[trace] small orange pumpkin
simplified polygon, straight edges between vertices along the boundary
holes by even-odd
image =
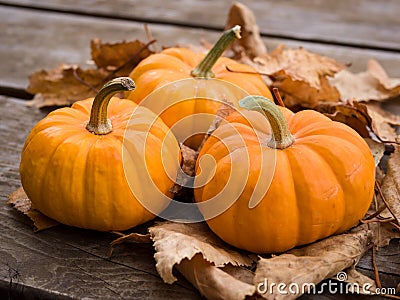
[[[137,84],[138,88],[133,91],[125,93],[127,98],[139,103],[157,89],[170,83],[189,78],[207,79],[214,78],[228,82],[238,87],[247,94],[239,94],[237,101],[247,95],[260,95],[272,99],[270,91],[260,75],[251,67],[221,56],[225,50],[236,38],[240,38],[240,26],[235,26],[223,34],[206,56],[186,48],[168,48],[159,53],[151,55],[139,63],[129,75]],[[166,108],[164,111],[156,109],[167,126],[171,127],[179,121],[188,116],[202,113],[216,116],[220,103],[213,101],[210,97],[216,98],[223,101],[229,93],[237,94],[237,89],[233,88],[229,91],[225,90],[226,86],[219,88],[213,87],[214,91],[206,91],[210,86],[200,86],[195,88],[193,94],[191,86],[177,86],[177,92],[172,95],[167,95],[156,97],[154,106]],[[203,138],[192,141],[191,146],[196,148]],[[235,72],[228,71],[226,67],[231,67]],[[196,99],[187,100],[188,95]],[[176,100],[186,99],[182,103]],[[226,99],[233,103],[234,99]],[[192,85],[197,85],[194,80]]]
[[[20,168],[21,182],[27,195],[36,209],[63,224],[100,231],[125,230],[150,220],[155,217],[154,213],[163,210],[168,203],[154,199],[153,213],[147,210],[137,198],[136,195],[148,193],[149,186],[142,181],[128,182],[125,173],[140,173],[138,166],[142,164],[141,159],[146,160],[148,174],[154,181],[157,187],[163,194],[168,195],[173,183],[164,170],[164,166],[168,165],[170,174],[176,174],[179,167],[180,152],[179,145],[167,126],[148,109],[137,106],[134,102],[125,99],[111,98],[116,92],[134,89],[134,83],[129,77],[115,79],[106,84],[95,98],[75,102],[71,108],[63,108],[53,111],[33,128],[26,141],[22,152]],[[144,153],[140,148],[145,143]]]
[[[268,253],[281,252],[297,246],[307,244],[334,234],[341,233],[355,225],[365,214],[373,197],[375,178],[375,169],[374,160],[367,144],[354,130],[344,124],[333,121],[318,112],[310,110],[301,111],[295,114],[261,97],[247,97],[238,103],[249,110],[262,110],[268,118],[273,135],[269,134],[270,130],[266,128],[261,132],[250,125],[260,126],[260,113],[255,111],[246,114],[248,119],[232,114],[229,122],[217,128],[211,137],[205,143],[199,155],[196,182],[206,182],[195,190],[195,201],[201,203],[220,196],[220,201],[227,210],[214,217],[211,211],[202,211],[211,230],[228,243],[239,248],[259,253]],[[210,155],[217,161],[214,169],[201,164],[202,156]],[[228,195],[237,199],[228,199]],[[234,172],[235,168],[242,172]]]

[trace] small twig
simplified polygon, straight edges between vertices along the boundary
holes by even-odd
[[[389,224],[390,224],[396,228],[396,229],[400,231],[400,226],[394,222],[389,222]]]
[[[149,41],[153,41],[154,40],[155,42],[153,44],[153,49],[155,53],[158,53],[159,51],[156,41],[156,39],[154,39],[154,38],[151,31],[149,26],[147,25],[149,24],[144,24],[145,31],[148,39]]]
[[[283,101],[279,92],[279,89],[275,87],[271,90],[273,90],[273,94],[275,97],[274,101],[275,99],[276,101],[274,102],[278,102],[275,104],[278,104],[280,106],[285,107],[285,105]]]
[[[383,288],[379,277],[379,271],[377,266],[376,257],[376,248],[375,245],[372,249],[372,258],[374,271],[375,279],[376,284],[379,289]]]
[[[227,65],[225,67],[227,71],[235,73],[252,74],[257,75],[270,76],[270,75],[265,73],[254,71],[241,71],[230,69],[232,68]]]
[[[392,215],[393,216],[395,216],[395,214],[392,210],[386,199],[383,194],[379,183],[376,181],[375,180],[375,185],[377,189],[378,193],[380,196],[382,200]]]
[[[98,93],[98,89],[87,82],[81,78],[77,72],[77,70],[75,67],[73,70],[73,74],[74,78],[82,84],[86,86],[91,90],[95,92],[96,94]]]
[[[373,223],[375,222],[384,223],[389,223],[395,220],[393,219],[395,218],[388,218],[380,219],[375,217],[375,218],[367,220],[363,219],[365,220],[361,220],[359,221],[363,224]]]
[[[376,212],[375,212],[369,216],[365,217],[362,221],[361,219],[361,222],[366,221],[372,219],[376,217],[381,213],[387,208],[386,205],[381,206]]]
[[[400,296],[393,295],[387,294],[380,294],[379,296],[390,299],[400,300]]]

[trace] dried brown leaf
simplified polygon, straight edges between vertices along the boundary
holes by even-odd
[[[191,260],[187,259],[182,260],[176,267],[184,276],[187,279],[198,289],[200,293],[208,299],[224,299],[241,300],[246,298],[246,296],[250,296],[254,294],[255,288],[253,285],[236,278],[205,260],[204,259],[201,254],[196,254]]]
[[[366,141],[369,147],[374,158],[375,164],[376,168],[384,155],[385,150],[385,146],[383,143],[377,142],[369,138],[365,138],[364,140]]]
[[[251,65],[260,73],[270,76],[273,82],[273,86],[278,88],[285,101],[285,105],[291,107],[299,106],[311,108],[322,102],[338,102],[340,96],[336,88],[331,85],[328,79],[346,67],[331,58],[309,52],[303,48],[293,49],[285,49],[284,45],[279,45],[272,53],[263,55],[255,58],[254,61],[245,58],[241,59],[246,63]]]
[[[34,230],[35,232],[50,228],[60,224],[52,219],[44,215],[38,211],[33,208],[31,202],[22,187],[21,187],[9,195],[9,199],[8,203],[14,207],[18,211],[29,217],[33,221],[34,225]]]
[[[30,76],[30,82],[27,91],[33,94],[36,94],[33,100],[27,104],[38,107],[55,106],[66,106],[70,105],[76,101],[92,97],[96,94],[96,89],[100,88],[105,83],[104,79],[109,73],[99,69],[92,69],[84,70],[77,66],[65,64],[49,71],[43,70],[36,72]]]
[[[156,251],[155,257],[156,261],[156,267],[163,280],[168,283],[172,283],[177,280],[172,271],[174,266],[180,263],[185,259],[191,260],[197,254],[201,254],[206,261],[217,267],[221,267],[229,264],[251,266],[252,260],[249,256],[240,253],[234,250],[223,242],[216,236],[211,231],[205,223],[185,224],[180,223],[164,222],[149,229]]]
[[[26,90],[36,96],[28,104],[38,107],[55,106],[66,106],[70,105],[76,101],[85,99],[94,96],[97,92],[107,81],[118,76],[127,76],[133,68],[143,59],[152,53],[148,48],[151,43],[145,44],[137,40],[130,42],[123,42],[111,44],[102,44],[99,39],[94,39],[91,43],[92,58],[97,65],[97,69],[84,69],[75,65],[63,64],[56,68],[49,70],[43,70],[33,73],[30,77],[29,85]]]
[[[354,98],[360,101],[381,100],[385,100],[400,95],[400,79],[390,79],[379,63],[375,60],[370,60],[367,67],[367,71],[355,74],[347,70],[343,70],[337,73],[329,82],[338,89],[342,100]]]
[[[385,203],[393,216],[396,220],[399,225],[400,223],[400,146],[395,146],[395,150],[390,156],[387,162],[387,174],[383,180],[381,189],[385,199]]]
[[[91,56],[98,68],[113,72],[114,77],[123,76],[128,76],[132,70],[140,61],[149,56],[152,52],[148,48],[148,43],[147,45],[138,40],[132,41],[124,41],[116,43],[104,43],[99,39],[93,39],[91,42]]]
[[[349,292],[360,294],[366,294],[370,295],[370,293],[375,293],[376,291],[376,285],[375,281],[367,276],[360,273],[353,266],[346,270],[345,271],[347,275],[346,278],[345,282],[350,283],[349,287]],[[361,287],[370,287],[366,290]],[[358,287],[360,288],[355,288]]]
[[[307,291],[311,284],[317,284],[323,280],[335,276],[338,272],[356,265],[360,257],[365,253],[372,238],[371,230],[362,230],[355,233],[349,233],[331,237],[302,248],[289,251],[287,253],[267,259],[261,258],[258,263],[255,278],[255,283],[258,287],[259,292],[265,290],[262,296],[267,299],[294,299],[300,296],[302,292]],[[289,293],[285,295],[278,292],[276,288],[271,290],[270,288],[272,283],[278,284],[283,283],[287,286],[295,284],[299,287],[299,293]]]
[[[227,29],[231,28],[236,25],[241,25],[241,34],[242,38],[234,42],[232,46],[233,51],[240,54],[244,51],[248,57],[252,58],[264,55],[267,51],[266,47],[264,43],[261,38],[259,28],[256,22],[254,14],[248,7],[241,3],[235,2],[231,7],[229,12],[228,17],[225,28]]]
[[[313,108],[314,109],[324,114],[333,120],[344,123],[356,130],[362,137],[366,138],[370,136],[369,128],[381,141],[396,141],[396,133],[394,128],[387,122],[387,118],[381,114],[381,110],[376,110],[372,105],[372,107],[365,103],[364,103],[351,99],[347,101],[339,103],[322,103]]]
[[[362,137],[367,138],[370,136],[368,129],[368,127],[371,127],[372,119],[368,112],[368,108],[365,104],[354,101],[350,101],[346,103],[330,103],[320,104],[313,108],[316,110],[324,114],[333,120],[346,124],[358,132]]]

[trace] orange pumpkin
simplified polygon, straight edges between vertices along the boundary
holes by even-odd
[[[206,56],[186,48],[169,48],[159,53],[150,56],[142,61],[129,75],[138,85],[137,89],[126,94],[127,98],[139,103],[157,89],[170,83],[191,78],[214,78],[228,82],[244,91],[245,95],[239,93],[238,100],[247,95],[261,95],[272,99],[272,95],[260,75],[251,67],[225,57],[220,57],[229,44],[240,37],[240,27],[236,26],[226,31]],[[164,95],[154,97],[150,103],[145,105],[160,115],[169,128],[185,117],[202,113],[216,116],[220,104],[212,99],[223,100],[231,93],[236,94],[238,89],[233,87],[228,92],[225,85],[219,89],[214,86],[210,89],[209,85],[192,87],[199,82],[194,81],[188,86],[178,86],[176,92],[169,92]],[[190,145],[196,148],[202,139],[197,139]],[[231,72],[226,69],[227,65],[236,72]],[[199,130],[193,126],[193,133]],[[225,99],[232,102],[236,99]],[[186,99],[188,96],[196,99]],[[183,127],[191,126],[190,123]],[[206,131],[209,128],[202,128]]]
[[[135,182],[129,176],[146,177],[140,166],[146,163],[148,174],[162,193],[169,196],[169,190],[174,184],[163,168],[167,166],[169,174],[176,174],[179,167],[180,152],[179,145],[167,126],[148,109],[137,106],[133,101],[110,97],[117,92],[134,88],[134,83],[129,77],[115,79],[105,85],[95,98],[79,101],[73,104],[71,108],[62,108],[54,111],[38,123],[31,131],[24,146],[21,157],[20,172],[23,187],[34,207],[47,216],[67,225],[102,231],[125,230],[155,218],[155,214],[165,208],[168,202],[152,198],[154,205],[149,212],[138,199],[138,195],[151,193],[149,185],[143,180]]]
[[[249,110],[262,110],[268,118],[273,135],[268,128],[261,132],[250,124],[259,126],[261,113],[253,111],[247,115],[248,121],[241,117],[232,115],[230,122],[220,126],[205,143],[199,155],[196,182],[205,184],[195,190],[196,202],[205,204],[207,200],[217,199],[225,209],[221,214],[213,215],[213,207],[200,208],[211,230],[228,243],[239,248],[259,253],[268,253],[281,252],[297,246],[307,244],[334,234],[342,233],[358,223],[365,214],[373,197],[375,178],[375,167],[373,157],[365,141],[352,129],[344,124],[333,121],[318,112],[310,110],[301,111],[295,114],[261,97],[247,97],[238,103]],[[215,160],[214,168],[202,163],[201,158],[210,154]]]

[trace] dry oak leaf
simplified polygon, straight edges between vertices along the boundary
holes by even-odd
[[[355,74],[347,70],[343,70],[337,73],[330,81],[331,85],[337,88],[340,94],[342,100],[353,98],[355,98],[359,101],[382,100],[386,100],[400,95],[400,79],[390,79],[382,67],[376,60],[369,60],[367,67],[367,71]]]
[[[387,173],[383,180],[382,186],[381,188],[385,203],[391,213],[400,226],[400,146],[396,145],[395,150],[390,156],[387,162]]]
[[[171,284],[177,280],[173,273],[173,267],[181,262],[185,259],[191,260],[197,254],[201,254],[205,261],[212,264],[217,267],[222,267],[228,264],[236,266],[247,266],[251,265],[253,261],[248,255],[242,254],[234,250],[224,243],[214,234],[211,231],[205,223],[200,223],[188,224],[169,222],[164,222],[149,228],[150,235],[153,241],[156,252],[154,256],[156,260],[156,268],[164,282]]]
[[[257,57],[252,61],[244,59],[244,62],[250,64],[258,71],[271,77],[273,81],[273,86],[278,87],[283,96],[287,106],[292,107],[298,105],[311,108],[322,102],[337,102],[339,99],[339,94],[336,89],[329,84],[328,77],[332,77],[338,72],[345,68],[345,66],[331,58],[312,53],[301,47],[297,49],[285,49],[284,45],[279,45],[273,52]]]
[[[22,187],[21,187],[9,195],[9,199],[8,203],[14,207],[18,211],[29,217],[33,221],[34,225],[34,230],[35,232],[49,228],[60,224],[52,219],[44,215],[32,207],[31,201],[29,199]]]
[[[35,94],[34,99],[28,102],[28,105],[35,106],[39,108],[49,106],[66,106],[70,105],[76,101],[95,96],[97,90],[105,83],[104,80],[109,73],[101,69],[90,69],[84,70],[77,66],[67,64],[63,64],[56,68],[48,71],[44,70],[39,71],[32,74],[29,79],[29,85],[26,90],[30,93]]]
[[[356,265],[363,254],[367,251],[369,243],[372,239],[372,233],[368,230],[361,230],[355,233],[349,233],[331,237],[302,248],[291,250],[284,254],[267,259],[261,258],[258,263],[254,280],[256,286],[259,292],[266,292],[260,294],[267,299],[295,299],[323,280],[333,277],[339,272]],[[279,293],[276,287],[272,288],[272,283],[278,284],[282,283],[286,285],[287,294]],[[288,291],[289,286],[295,287],[294,293]]]

